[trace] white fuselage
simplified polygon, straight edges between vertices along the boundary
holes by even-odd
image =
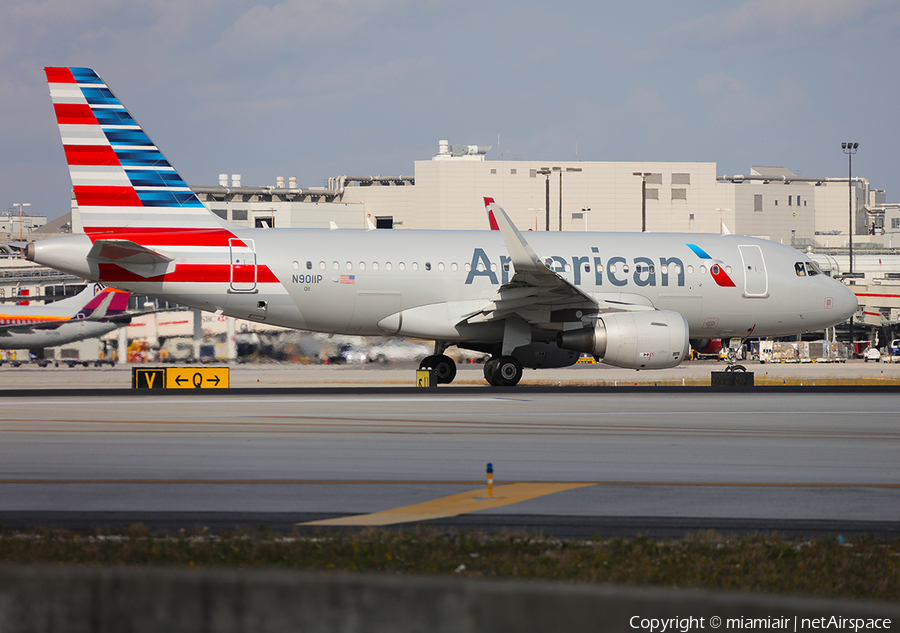
[[[0,336],[0,349],[34,349],[61,346],[74,342],[98,337],[113,331],[123,326],[122,322],[98,321],[81,320],[83,321],[71,321],[29,331],[7,333]]]
[[[99,268],[84,259],[91,242],[83,235],[38,242],[34,260],[118,287],[207,310],[218,310],[235,317],[308,330],[369,335],[390,333],[449,341],[464,340],[495,341],[502,337],[502,324],[460,325],[462,318],[493,298],[513,274],[504,241],[497,231],[445,231],[282,229],[244,229],[231,225],[228,231],[238,240],[207,246],[159,245],[173,260],[165,279],[148,279]],[[740,236],[685,234],[567,233],[528,232],[524,234],[539,258],[573,285],[604,304],[673,310],[686,316],[692,337],[777,336],[822,329],[846,320],[856,310],[856,298],[844,285],[824,275],[797,275],[795,266],[810,260],[794,249],[768,241]]]

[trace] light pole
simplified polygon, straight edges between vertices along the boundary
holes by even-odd
[[[849,216],[849,272],[853,274],[853,255],[852,246],[853,224],[853,195],[852,172],[852,157],[857,151],[859,143],[845,142],[841,144],[843,152],[848,156],[848,194]]]
[[[560,181],[559,186],[559,225],[558,230],[562,232],[563,212],[563,206],[562,202],[563,198],[562,193],[562,177],[563,173],[562,169],[558,167],[554,167],[554,170],[559,170]],[[565,170],[567,172],[581,172],[582,168],[567,167]]]
[[[583,217],[584,221],[584,227],[585,233],[587,230],[587,216],[589,212],[590,214],[591,208],[587,207],[583,207],[582,210]]]
[[[726,211],[731,211],[731,209],[727,208],[716,208],[717,212],[718,210],[720,214],[720,234],[724,234],[725,232],[725,227],[723,219],[723,212]]]
[[[23,241],[23,207],[31,206],[31,203],[14,203],[13,206],[19,207],[20,225],[20,237],[19,242]]]
[[[842,151],[848,156],[848,175],[849,237],[848,247],[850,279],[848,283],[853,284],[853,255],[852,246],[853,224],[853,198],[852,175],[852,157],[857,151],[859,143],[855,142],[842,142]],[[856,350],[854,342],[854,320],[852,315],[849,321],[849,339],[851,359],[856,357]]]
[[[642,232],[646,232],[646,177],[651,175],[651,173],[643,172],[634,172],[633,175],[638,176],[642,178]]]
[[[545,230],[550,231],[550,205],[549,200],[550,192],[549,177],[551,173],[551,169],[546,167],[536,171],[537,174],[544,175],[546,176],[545,210],[546,212],[546,223]]]

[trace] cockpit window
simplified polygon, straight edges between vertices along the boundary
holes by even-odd
[[[811,261],[804,262],[799,262],[795,263],[795,271],[796,275],[801,277],[806,276],[813,276],[823,274],[822,271],[816,263]]]

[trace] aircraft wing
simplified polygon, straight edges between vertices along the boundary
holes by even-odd
[[[507,248],[515,271],[511,280],[501,286],[496,296],[478,311],[467,315],[464,321],[474,323],[502,320],[516,313],[530,323],[546,323],[558,321],[581,320],[582,316],[598,314],[600,308],[597,301],[550,269],[542,262],[502,208],[489,198],[485,198],[486,208],[498,226]],[[566,318],[568,312],[571,316]]]
[[[15,334],[25,334],[33,332],[36,328],[36,326],[31,324],[18,324],[14,325],[0,325],[0,339],[11,336]],[[46,324],[42,326],[44,329],[51,328],[58,326],[60,322],[55,322],[51,324]]]
[[[505,242],[515,271],[511,280],[501,286],[497,294],[479,310],[466,315],[462,322],[474,323],[495,321],[518,315],[530,323],[561,328],[563,322],[588,322],[603,312],[643,310],[652,310],[653,306],[641,302],[641,298],[614,293],[606,295],[594,296],[586,293],[549,268],[542,262],[502,208],[490,198],[484,198],[492,226],[496,224]]]

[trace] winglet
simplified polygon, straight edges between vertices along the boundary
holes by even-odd
[[[485,198],[485,205],[489,212],[493,211],[498,227],[511,258],[511,262],[517,272],[530,272],[545,273],[550,271],[537,256],[535,252],[512,222],[503,209],[490,198]]]
[[[499,231],[499,226],[493,212],[490,206],[495,203],[493,198],[486,197],[484,198],[485,206],[488,215],[490,230]]]

